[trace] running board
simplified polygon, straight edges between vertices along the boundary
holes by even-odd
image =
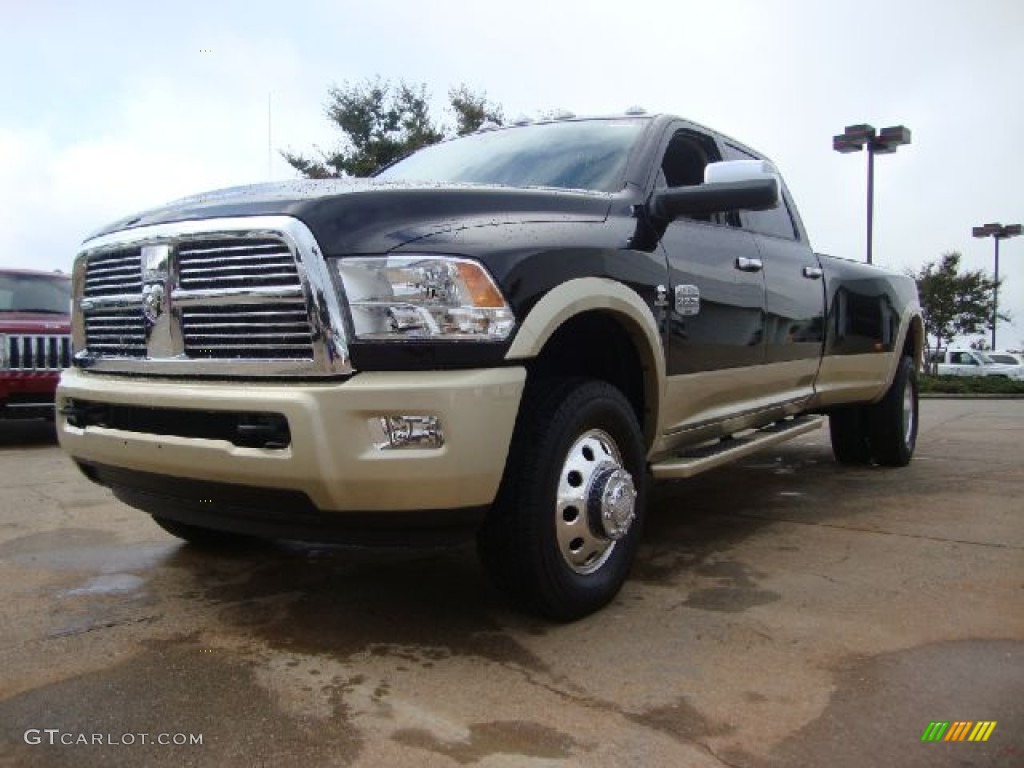
[[[812,431],[819,429],[826,417],[808,415],[776,422],[765,427],[722,439],[714,443],[706,444],[651,465],[651,471],[655,479],[684,479],[725,464]]]

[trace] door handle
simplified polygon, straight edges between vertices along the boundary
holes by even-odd
[[[763,268],[763,263],[761,259],[757,258],[741,257],[737,257],[735,264],[736,269],[746,272],[760,272]]]
[[[803,266],[802,273],[805,278],[817,280],[823,276],[823,269],[817,267]]]

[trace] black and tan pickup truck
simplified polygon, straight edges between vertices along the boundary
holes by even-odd
[[[917,383],[923,333],[915,285],[905,276],[813,252],[793,201],[774,166],[756,151],[704,127],[667,115],[630,114],[611,118],[556,120],[483,131],[422,149],[366,180],[293,181],[212,192],[118,221],[86,240],[74,264],[73,367],[63,374],[58,394],[60,442],[85,474],[180,538],[224,546],[243,536],[332,541],[369,538],[408,542],[426,533],[474,529],[484,566],[517,605],[564,621],[591,613],[615,597],[636,554],[650,481],[687,478],[820,426],[827,414],[837,460],[899,466],[911,460],[917,432]]]

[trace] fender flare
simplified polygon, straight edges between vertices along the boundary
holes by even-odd
[[[648,449],[660,432],[660,414],[666,376],[665,354],[658,325],[650,308],[639,294],[621,283],[607,278],[585,277],[570,280],[555,286],[538,301],[523,320],[513,341],[505,356],[505,360],[519,360],[537,357],[555,332],[566,322],[579,315],[595,311],[611,315],[625,330],[633,342],[645,371],[644,379],[645,397],[648,412],[643,426]]]
[[[915,307],[905,315],[901,322],[897,338],[889,364],[884,386],[876,401],[882,398],[892,385],[901,360],[908,337],[913,329],[914,335],[914,347],[911,352],[915,369],[920,370],[924,353],[924,324],[919,308]]]

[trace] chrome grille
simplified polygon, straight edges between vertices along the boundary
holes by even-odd
[[[351,374],[342,304],[312,232],[296,218],[281,215],[188,220],[142,226],[105,234],[89,240],[76,259],[74,274],[75,293],[72,326],[74,361],[92,372],[172,376],[238,376],[251,377],[334,376]]]
[[[83,296],[89,298],[120,296],[138,296],[142,290],[141,259],[141,248],[133,247],[96,254],[88,261]]]
[[[86,345],[91,354],[109,357],[134,358],[143,358],[146,354],[146,335],[141,306],[133,307],[101,307],[89,310],[85,316]]]
[[[94,355],[124,358],[143,358],[146,351],[145,331],[141,309],[137,302],[142,292],[141,250],[138,246],[99,253],[89,259],[85,275],[83,297],[99,305],[85,312],[84,321],[87,349]],[[136,306],[125,306],[125,302],[132,302]]]
[[[280,240],[267,238],[224,238],[205,240],[193,240],[183,243],[177,250],[180,288],[186,290],[287,287],[297,287],[300,283],[294,259],[287,245]]]
[[[186,353],[190,358],[219,359],[259,358],[264,359],[313,359],[312,336],[304,303],[276,303],[199,307],[182,309],[182,329]]]
[[[71,365],[71,338],[66,335],[7,335],[5,357],[7,363],[4,370],[19,371],[58,371]]]

